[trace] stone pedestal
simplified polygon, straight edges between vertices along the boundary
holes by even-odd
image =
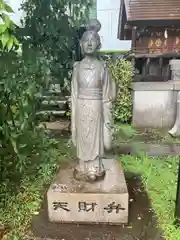
[[[69,222],[88,224],[95,223],[124,224],[128,223],[128,205],[129,199],[128,192],[123,171],[120,162],[113,159],[104,159],[103,161],[106,171],[106,175],[104,180],[95,183],[91,183],[76,181],[73,177],[73,171],[75,163],[71,164],[66,168],[60,170],[55,180],[51,185],[47,193],[48,209],[48,214],[50,222],[54,222],[71,223]]]

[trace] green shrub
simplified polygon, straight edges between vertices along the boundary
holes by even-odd
[[[132,67],[131,62],[122,59],[118,59],[112,60],[113,59],[109,59],[107,60],[108,68],[109,68],[112,79],[116,82],[117,86],[117,98],[113,108],[114,119],[121,122],[125,123],[130,122],[132,115],[132,100],[131,89],[132,73]]]
[[[74,59],[75,46],[77,34],[77,30],[86,23],[89,15],[89,10],[92,6],[92,0],[80,0],[76,1],[72,0],[62,0],[64,1],[56,0],[25,0],[22,4],[22,9],[25,13],[24,23],[26,31],[27,36],[29,36],[29,43],[32,44],[35,49],[39,49],[47,58],[49,60],[49,64],[52,76],[57,80],[59,84],[63,87],[64,81],[66,79],[70,80],[71,76],[71,70],[73,65]]]
[[[41,132],[38,128],[38,122],[36,118],[36,113],[40,107],[43,91],[46,87],[48,81],[49,69],[45,58],[31,49],[21,56],[13,52],[1,52],[1,57],[0,64],[1,62],[0,85],[0,93],[1,97],[0,106],[1,113],[0,122],[0,151],[1,155],[0,160],[0,165],[4,172],[9,173],[6,170],[10,162],[14,167],[14,171],[23,171],[27,167],[30,155],[34,154],[35,149],[39,143]],[[6,176],[3,180],[8,178]]]

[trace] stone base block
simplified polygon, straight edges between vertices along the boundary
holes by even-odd
[[[48,214],[50,222],[75,223],[79,223],[88,224],[95,223],[124,224],[128,223],[128,207],[129,197],[124,175],[120,162],[113,159],[104,159],[103,162],[106,170],[106,174],[104,180],[94,183],[90,183],[78,181],[73,178],[73,170],[76,164],[74,163],[65,168],[60,170],[55,180],[51,185],[47,193],[48,209]]]

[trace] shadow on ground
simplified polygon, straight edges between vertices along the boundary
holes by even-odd
[[[34,237],[28,238],[26,239],[35,239],[39,240],[44,239],[52,240],[50,239],[69,240],[158,240],[163,239],[161,230],[157,228],[156,217],[151,207],[151,205],[146,192],[143,187],[139,176],[136,176],[131,173],[127,173],[126,177],[130,198],[129,225],[127,226],[96,225],[83,225],[69,224],[49,223],[47,215],[47,206],[46,199],[43,203],[43,205],[39,215],[34,217],[32,223],[32,230]]]

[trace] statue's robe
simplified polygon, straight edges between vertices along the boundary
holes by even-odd
[[[112,122],[112,115],[111,111],[112,107],[112,102],[116,96],[116,90],[115,83],[111,81],[108,73],[108,69],[104,62],[98,60],[94,63],[88,64],[82,61],[81,62],[77,62],[74,64],[72,81],[71,88],[71,100],[72,114],[71,118],[72,126],[72,138],[73,142],[76,147],[77,151],[77,156],[80,161],[94,161],[103,157],[105,149],[110,149],[112,140],[112,130],[111,126]]]

